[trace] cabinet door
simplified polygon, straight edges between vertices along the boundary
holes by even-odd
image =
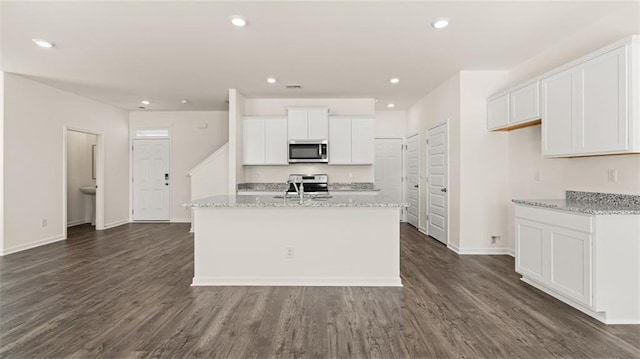
[[[582,95],[579,110],[579,124],[578,153],[596,153],[625,151],[629,149],[628,123],[627,100],[628,102],[627,83],[627,47],[625,46],[591,60],[580,66],[579,73],[579,82]]]
[[[540,119],[539,82],[537,81],[515,91],[510,94],[510,124],[515,124],[532,120]]]
[[[288,164],[287,147],[287,119],[281,118],[283,119],[269,119],[265,120],[265,164],[270,165],[284,165]]]
[[[329,164],[336,165],[351,164],[351,120],[342,118],[331,118],[329,121],[329,138],[328,142],[329,156]]]
[[[575,69],[571,69],[542,80],[542,151],[544,156],[563,155],[570,154],[575,151],[574,138],[577,134],[576,127],[576,114],[578,97],[576,93],[577,92],[576,73]]]
[[[313,140],[328,140],[328,109],[308,109],[308,139]]]
[[[351,164],[361,164],[368,165],[374,163],[374,153],[375,155],[374,147],[375,125],[373,119],[351,119]]]
[[[243,164],[248,165],[265,164],[265,123],[264,119],[248,118],[243,119]]]
[[[288,140],[304,140],[308,139],[308,132],[307,109],[288,109]]]
[[[549,227],[549,286],[561,293],[575,300],[588,306],[592,306],[592,253],[591,249],[592,237],[590,234],[557,227]]]
[[[546,268],[545,261],[546,253],[544,235],[544,225],[520,218],[516,218],[516,272],[525,275],[541,282],[545,281]]]
[[[504,95],[493,99],[488,102],[487,109],[487,125],[489,130],[508,126],[510,121],[509,120],[509,94]]]

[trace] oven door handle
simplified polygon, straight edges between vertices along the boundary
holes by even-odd
[[[318,147],[318,158],[321,159],[322,157],[322,144],[319,144]]]

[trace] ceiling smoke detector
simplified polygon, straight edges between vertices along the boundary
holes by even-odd
[[[288,84],[284,86],[286,87],[284,88],[289,89],[295,89],[300,90],[302,89],[302,85],[298,84]]]

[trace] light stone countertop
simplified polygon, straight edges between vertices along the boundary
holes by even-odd
[[[579,201],[564,199],[539,199],[525,200],[515,199],[511,201],[518,204],[559,210],[578,213],[596,215],[636,215],[640,214],[640,207],[635,207],[621,206],[617,204],[607,203],[598,203]]]
[[[329,198],[319,199],[313,199],[305,198],[301,204],[297,197],[283,198],[274,198],[274,196],[236,195],[221,195],[196,200],[184,203],[183,207],[194,207],[198,208],[205,207],[406,207],[406,204],[397,202],[380,195],[375,196],[369,195],[342,195]]]

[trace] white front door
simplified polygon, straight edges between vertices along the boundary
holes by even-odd
[[[375,173],[374,178],[375,187],[380,189],[380,194],[397,203],[401,203],[402,199],[402,139],[375,139],[375,161],[374,169]]]
[[[170,195],[171,191],[170,172],[170,144],[169,139],[155,139],[153,140],[134,140],[133,151],[133,220],[167,221],[170,220]]]
[[[417,228],[418,228],[419,224],[418,216],[419,206],[419,155],[418,140],[419,136],[417,134],[407,138],[407,177],[405,183],[406,188],[407,200],[409,206],[407,209],[407,222]]]
[[[428,217],[428,232],[430,236],[445,244],[447,243],[448,219],[448,146],[447,124],[443,124],[428,130],[428,171],[427,175],[428,179],[429,194]]]

